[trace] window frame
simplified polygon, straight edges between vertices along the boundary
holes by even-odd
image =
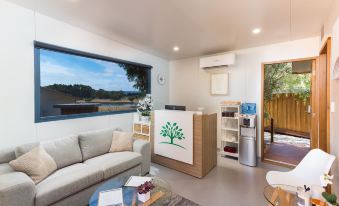
[[[115,63],[120,63],[129,64],[137,66],[143,67],[147,70],[148,80],[147,90],[147,94],[151,94],[151,74],[152,66],[144,64],[128,61],[110,57],[105,56],[77,50],[58,46],[45,43],[37,41],[34,41],[34,83],[35,119],[35,123],[63,120],[82,118],[110,115],[129,113],[136,112],[136,109],[122,111],[100,112],[91,113],[75,114],[67,115],[51,116],[41,117],[41,102],[40,96],[41,98],[40,89],[41,82],[40,69],[40,49],[48,50],[52,51],[57,52],[90,58],[107,61]]]

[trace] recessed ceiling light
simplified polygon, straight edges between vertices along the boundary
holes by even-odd
[[[173,49],[175,51],[179,51],[181,49],[177,46],[174,46]]]
[[[261,30],[260,28],[256,28],[252,30],[252,33],[254,34],[258,34],[262,31]]]

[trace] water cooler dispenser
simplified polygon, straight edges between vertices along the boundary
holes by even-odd
[[[257,141],[256,120],[256,115],[243,114],[239,116],[240,120],[240,131],[239,152],[239,162],[244,165],[253,166],[253,167],[257,165]]]

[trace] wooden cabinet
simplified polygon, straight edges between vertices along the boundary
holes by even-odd
[[[133,133],[134,138],[139,139],[150,141],[150,123],[140,122],[134,122],[133,127]]]

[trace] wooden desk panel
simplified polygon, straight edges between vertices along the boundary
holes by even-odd
[[[207,173],[215,167],[217,162],[217,113],[209,115],[194,115],[193,118],[193,165],[192,165],[172,159],[162,156],[154,154],[154,120],[152,117],[151,142],[151,154],[152,162],[168,167],[175,170],[183,172],[196,177],[200,178],[204,177]]]

